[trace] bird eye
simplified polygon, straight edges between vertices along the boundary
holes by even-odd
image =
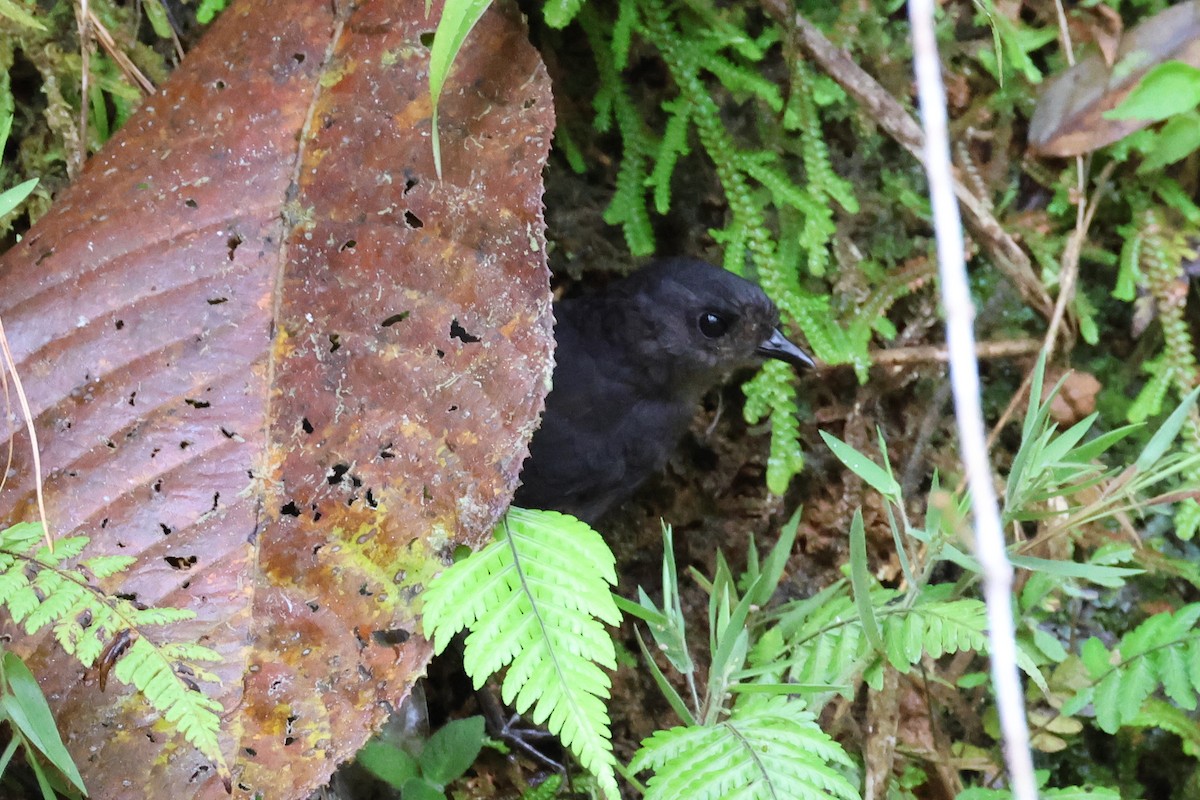
[[[722,336],[728,331],[729,323],[724,317],[712,312],[704,312],[698,317],[697,324],[700,331],[705,337],[712,339],[718,338]]]

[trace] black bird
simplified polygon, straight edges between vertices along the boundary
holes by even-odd
[[[533,436],[514,502],[518,506],[563,511],[591,523],[630,496],[644,481],[662,469],[687,428],[703,395],[731,370],[761,364],[764,358],[777,358],[803,368],[814,367],[813,359],[779,332],[779,311],[759,286],[718,267],[689,257],[658,260],[596,294],[561,301],[555,305],[556,365],[540,428]]]

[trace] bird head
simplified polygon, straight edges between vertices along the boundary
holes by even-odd
[[[628,308],[637,309],[626,332],[643,363],[652,364],[668,380],[680,382],[703,392],[731,370],[760,365],[764,358],[776,358],[802,368],[815,367],[812,357],[788,340],[779,330],[779,311],[759,286],[707,262],[688,258],[660,259],[626,279],[620,289]]]

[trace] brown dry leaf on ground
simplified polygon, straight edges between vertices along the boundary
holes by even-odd
[[[426,36],[434,25],[420,0],[365,2],[352,7],[306,2],[240,3],[229,9],[160,93],[150,99],[30,234],[0,262],[0,310],[36,417],[53,532],[91,536],[85,556],[116,553],[137,557],[133,568],[102,586],[148,604],[188,607],[197,618],[150,634],[207,645],[221,654],[217,682],[198,685],[224,705],[222,749],[238,796],[300,797],[323,783],[336,764],[352,755],[423,670],[429,654],[412,601],[454,544],[479,544],[509,501],[547,385],[552,339],[540,180],[554,123],[548,81],[518,13],[493,9],[484,17],[454,66],[440,106],[444,180],[436,179],[431,158]],[[29,640],[5,625],[39,676],[93,797],[225,797],[218,771],[123,686],[100,693],[96,678],[45,639]],[[0,509],[5,524],[35,518],[29,446],[20,427],[9,422],[17,456]]]

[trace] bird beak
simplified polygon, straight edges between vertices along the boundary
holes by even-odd
[[[788,340],[777,328],[772,332],[771,336],[757,347],[756,351],[759,355],[784,361],[796,367],[807,369],[816,367],[816,363],[812,357],[799,347]]]

